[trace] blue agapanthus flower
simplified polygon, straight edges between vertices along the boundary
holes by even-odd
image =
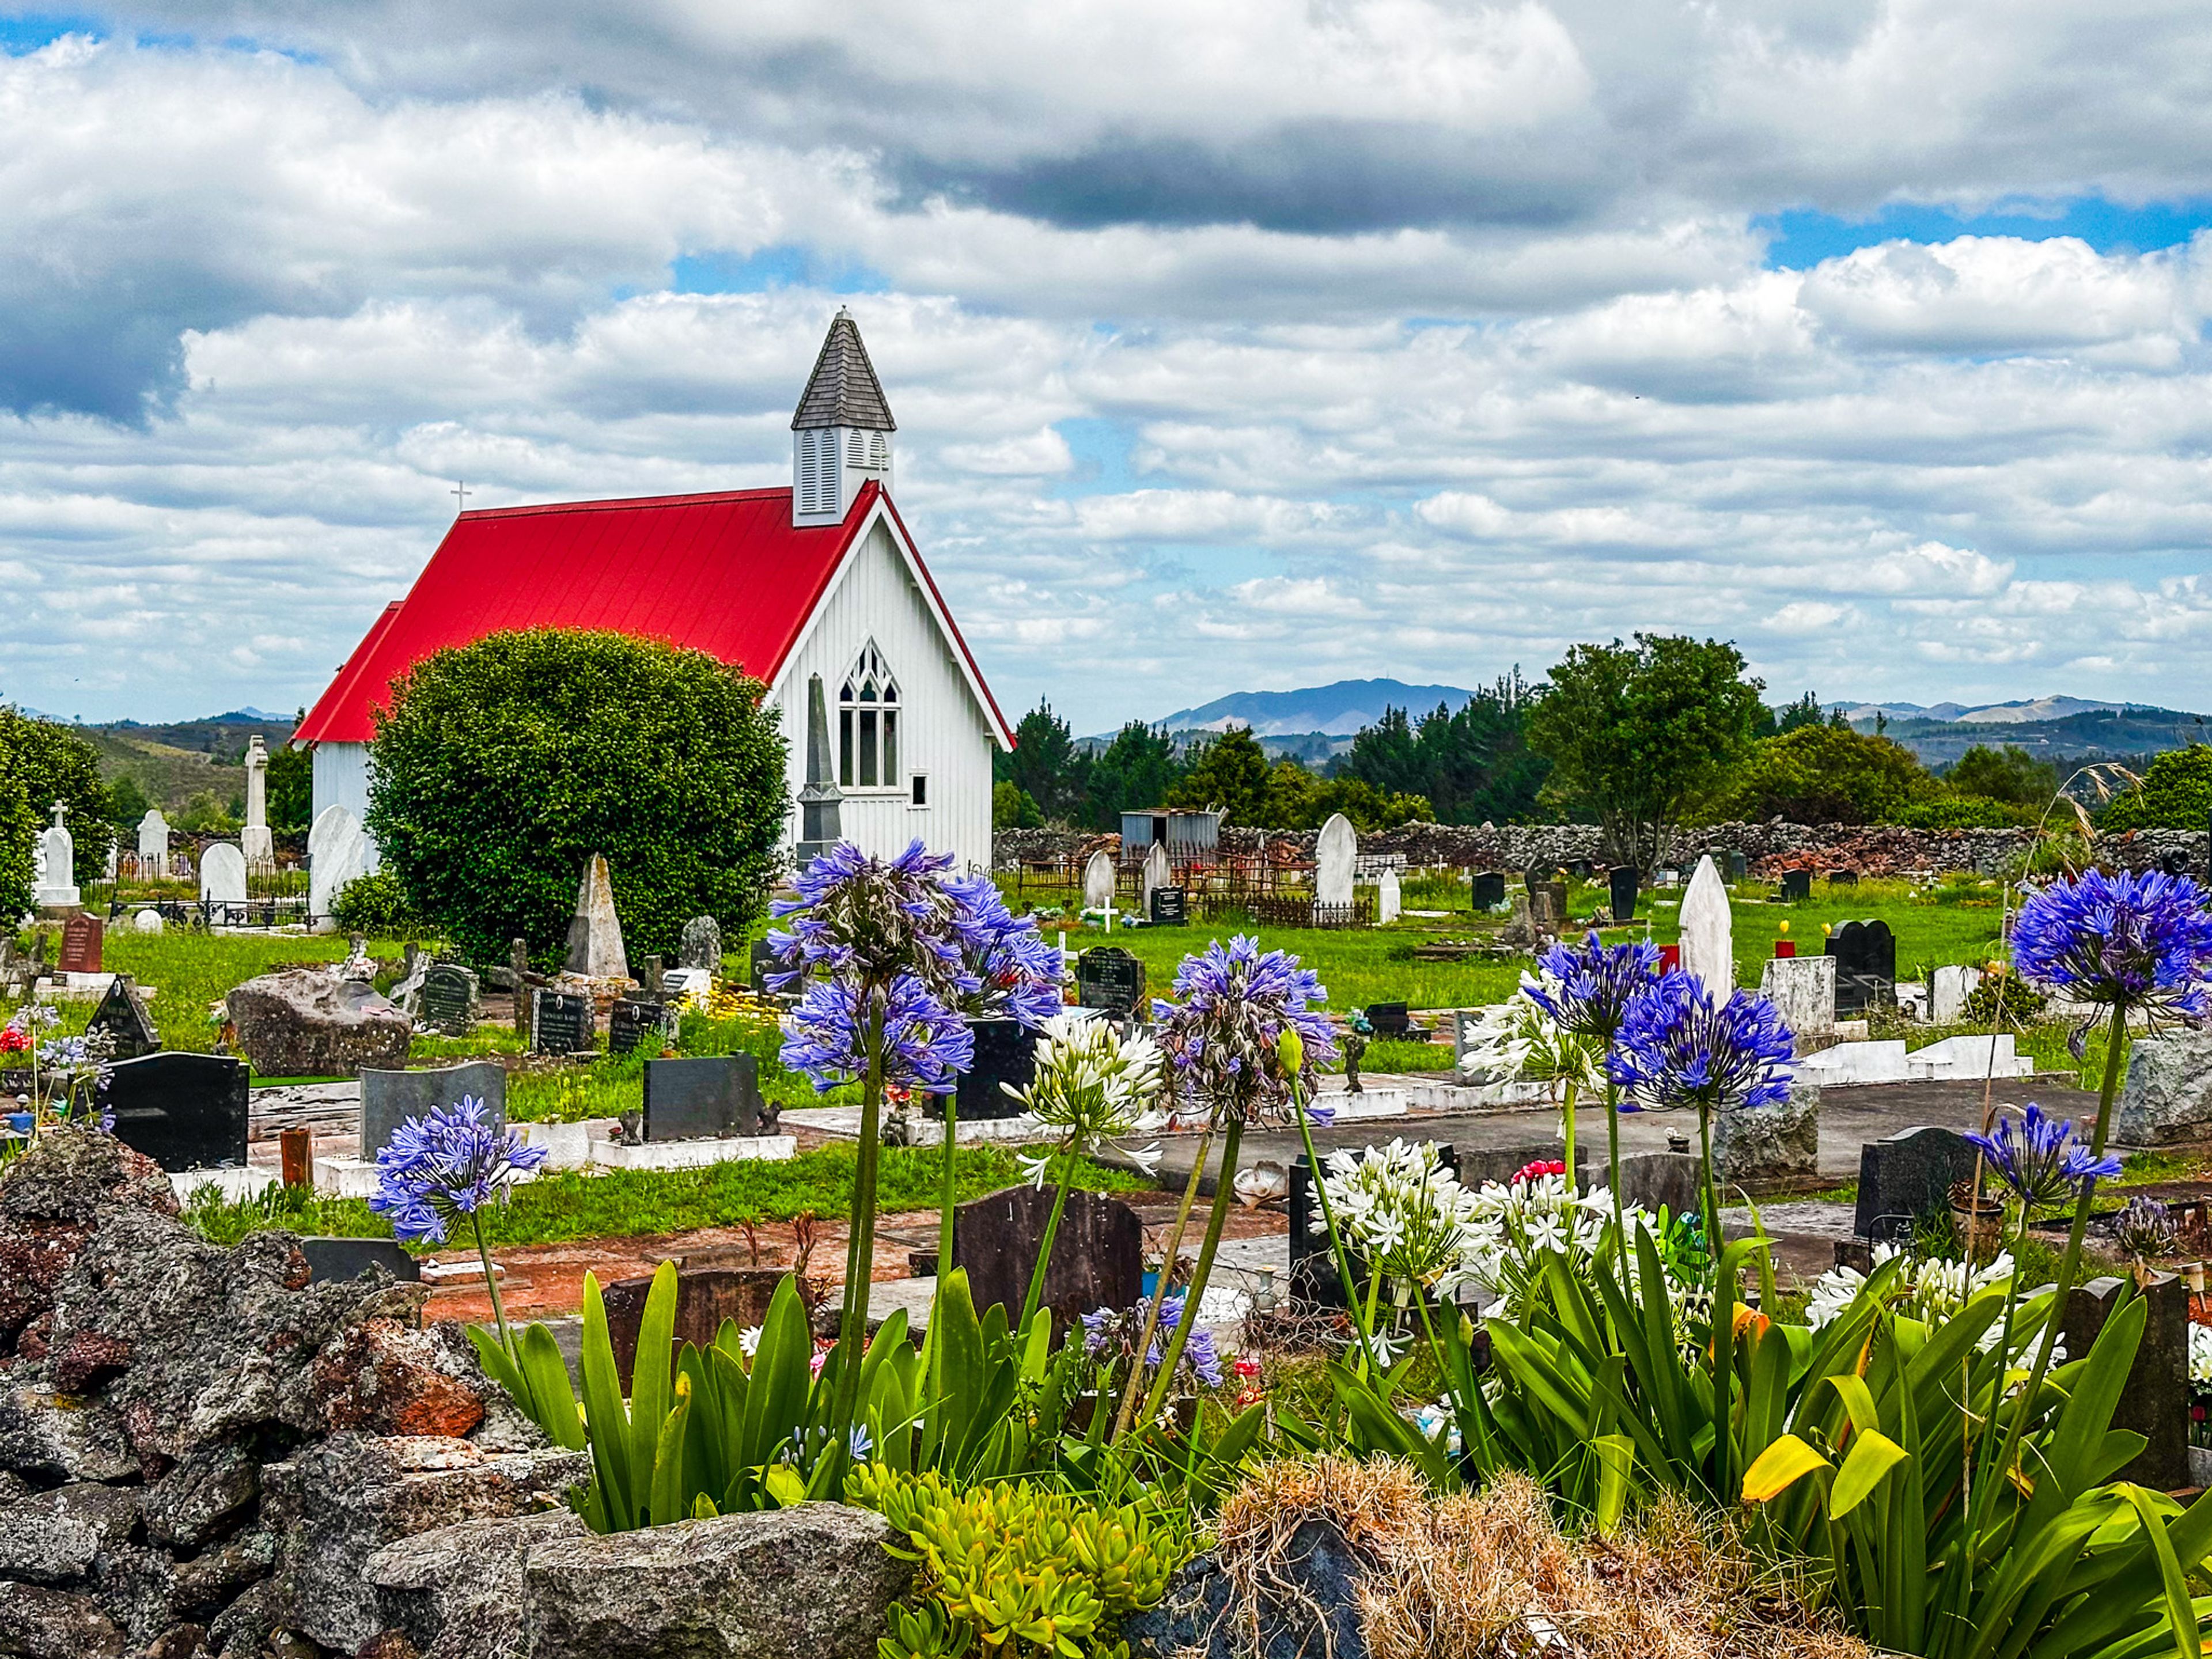
[[[2209,1012],[2204,982],[2212,976],[2212,921],[2204,890],[2191,879],[2154,871],[2110,875],[2093,867],[2075,878],[2058,880],[2027,896],[2013,927],[2014,957],[2023,978],[2078,1002],[2157,1010],[2200,1020]]]
[[[1552,983],[1535,978],[1524,978],[1522,988],[1561,1030],[1610,1044],[1620,1029],[1630,1004],[1657,980],[1660,958],[1656,947],[1644,942],[1630,942],[1607,947],[1594,930],[1580,947],[1557,942],[1538,958],[1538,966]]]
[[[1987,1165],[2029,1211],[2054,1207],[2081,1195],[2096,1180],[2117,1177],[2122,1171],[2122,1161],[2116,1156],[2096,1157],[2080,1136],[2073,1120],[2045,1114],[2038,1103],[2029,1103],[2019,1119],[2000,1118],[1991,1134],[1968,1133],[1964,1138],[1981,1149]]]
[[[1793,1038],[1771,1000],[1738,989],[1717,1003],[1696,975],[1679,972],[1660,979],[1630,1004],[1607,1063],[1614,1079],[1650,1109],[1693,1107],[1706,1114],[1780,1103],[1788,1098]]]
[[[397,1240],[444,1244],[454,1218],[474,1214],[499,1200],[519,1176],[543,1164],[548,1149],[526,1145],[515,1131],[501,1129],[489,1120],[482,1100],[465,1096],[459,1103],[422,1119],[408,1119],[377,1155],[378,1192],[368,1200],[369,1208],[390,1219]]]
[[[956,980],[963,1012],[1011,1017],[1035,1028],[1060,1013],[1064,1006],[1060,986],[1064,957],[1060,948],[1046,940],[1032,919],[1012,915],[995,882],[986,873],[947,879],[944,885],[955,902],[950,921],[962,956]]]
[[[928,992],[917,976],[907,973],[894,979],[885,991],[883,1079],[892,1086],[942,1094],[956,1090],[958,1076],[974,1065],[974,1034],[968,1024]],[[868,1065],[864,1029],[871,992],[859,981],[841,977],[808,981],[802,1000],[784,1022],[785,1038],[778,1054],[786,1067],[808,1073],[818,1092],[866,1079]]]
[[[1261,951],[1256,939],[1238,934],[1225,947],[1217,939],[1203,952],[1184,957],[1172,988],[1177,1001],[1154,1004],[1160,1027],[1156,1040],[1169,1059],[1170,1079],[1177,1094],[1223,1119],[1233,1116],[1246,1121],[1287,1109],[1293,1079],[1282,1065],[1279,1045],[1285,1030],[1297,1030],[1304,1047],[1302,1073],[1296,1080],[1310,1097],[1314,1067],[1336,1055],[1333,1026],[1317,1006],[1327,997],[1316,975],[1284,951]]]

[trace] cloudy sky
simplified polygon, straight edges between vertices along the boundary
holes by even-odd
[[[2212,708],[2212,10],[2117,0],[1572,0],[1484,5],[1413,0],[1058,0],[1057,4],[684,0],[146,0],[82,13],[0,14],[0,695],[64,716],[161,718],[309,702],[383,603],[406,590],[469,484],[471,506],[787,483],[790,412],[830,313],[851,304],[897,415],[899,501],[1009,711],[1047,696],[1086,732],[1240,690],[1376,675],[1467,684],[1639,628],[1731,636],[1780,696],[1991,700],[2058,692]]]

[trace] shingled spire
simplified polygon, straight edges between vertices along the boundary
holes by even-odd
[[[823,526],[843,522],[862,487],[872,479],[888,490],[891,477],[891,434],[896,425],[850,312],[841,307],[832,323],[793,421],[794,459],[793,526]]]

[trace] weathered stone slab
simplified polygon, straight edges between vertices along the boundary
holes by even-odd
[[[1820,1089],[1799,1082],[1791,1085],[1788,1100],[1783,1104],[1723,1112],[1715,1118],[1712,1134],[1716,1179],[1732,1184],[1755,1185],[1801,1180],[1817,1174]]]
[[[368,983],[343,979],[320,969],[294,969],[263,975],[234,988],[226,999],[240,1049],[262,1076],[351,1076],[365,1067],[398,1070],[404,1066],[411,1044],[412,1022]]]

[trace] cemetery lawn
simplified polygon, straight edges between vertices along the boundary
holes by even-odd
[[[782,1162],[743,1161],[679,1171],[562,1172],[518,1185],[505,1206],[487,1212],[487,1235],[494,1248],[558,1243],[579,1239],[667,1234],[755,1220],[787,1220],[803,1213],[836,1218],[849,1210],[855,1153],[849,1146],[832,1146]],[[225,1204],[206,1188],[184,1209],[185,1222],[215,1243],[231,1246],[252,1232],[278,1228],[306,1235],[389,1237],[390,1224],[362,1200],[316,1197],[303,1190],[278,1187],[252,1200]],[[942,1165],[939,1149],[885,1148],[882,1153],[878,1194],[878,1212],[934,1210],[939,1195]],[[963,1204],[1024,1180],[1013,1150],[998,1145],[959,1148],[957,1199]],[[1095,1191],[1152,1191],[1141,1176],[1084,1160],[1076,1167],[1073,1185]],[[455,1248],[475,1242],[464,1227],[450,1241]]]
[[[126,975],[154,992],[149,1010],[166,1049],[204,1052],[213,1049],[218,1030],[208,1021],[209,1006],[245,981],[287,965],[343,961],[348,951],[348,939],[339,935],[225,935],[176,931],[157,935],[136,933],[125,925],[107,932],[103,945],[103,968]],[[62,1004],[64,1031],[82,1030],[97,1005],[87,1001]]]

